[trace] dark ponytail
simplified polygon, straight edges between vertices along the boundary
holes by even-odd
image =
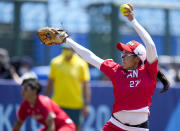
[[[169,89],[170,85],[169,81],[168,80],[162,71],[159,69],[157,76],[157,77],[163,85],[163,89],[162,90],[161,89],[159,93],[163,93],[167,91]]]

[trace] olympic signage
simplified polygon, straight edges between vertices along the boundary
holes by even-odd
[[[180,129],[179,121],[180,119],[180,102],[179,104],[180,96],[180,88],[171,88],[167,93],[163,94],[158,94],[159,89],[156,89],[155,95],[153,97],[153,103],[151,107],[150,126],[150,130],[155,131],[179,131]],[[112,88],[110,87],[98,87],[94,86],[90,89],[92,89],[92,98],[90,106],[90,114],[85,120],[83,126],[83,131],[100,131],[105,123],[108,121],[111,115],[112,108],[113,102],[113,95]],[[9,82],[4,82],[7,84],[2,84],[0,81],[0,86],[1,90],[0,95],[0,131],[11,131],[14,123],[16,119],[16,112],[22,100],[20,88],[18,85],[14,84],[10,84]],[[21,131],[36,131],[43,126],[39,124],[34,120],[29,118],[28,119],[27,121],[26,121],[21,129]],[[180,86],[179,85],[179,84],[175,86],[176,87]]]

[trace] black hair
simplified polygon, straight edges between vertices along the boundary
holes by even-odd
[[[170,85],[170,83],[162,71],[159,69],[157,76],[157,77],[163,85],[163,89],[162,90],[161,89],[159,93],[163,93],[167,91],[169,89]]]
[[[31,78],[23,80],[22,84],[21,85],[21,86],[25,84],[28,84],[26,85],[31,86],[29,87],[33,90],[37,90],[37,94],[39,94],[41,91],[42,87],[40,83],[37,79]]]

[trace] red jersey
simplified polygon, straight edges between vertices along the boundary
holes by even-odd
[[[116,63],[112,60],[105,60],[101,65],[100,70],[106,74],[111,80],[113,85],[113,90],[115,101],[113,105],[113,113],[118,111],[125,110],[135,110],[140,109],[144,107],[150,106],[152,102],[152,97],[154,93],[154,91],[156,87],[156,77],[158,72],[158,68],[157,63],[158,65],[158,60],[151,64],[150,64],[146,61],[144,65],[140,66],[134,70],[128,70],[128,71],[123,69],[122,66]]]
[[[29,102],[25,100],[25,102],[24,100],[20,106],[20,110],[19,108],[17,115],[18,113],[18,118],[23,121],[29,116],[31,116],[40,123],[42,124],[47,128],[46,124],[46,120],[48,116],[49,113],[53,113],[57,116],[54,119],[55,124],[56,128],[57,129],[63,125],[67,124],[71,124],[74,123],[67,120],[70,120],[69,116],[53,101],[48,97],[47,96],[39,95],[38,96],[36,102],[34,105],[29,104]]]

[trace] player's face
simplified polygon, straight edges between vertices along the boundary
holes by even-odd
[[[126,70],[131,69],[133,69],[137,66],[134,66],[138,64],[138,58],[135,54],[123,51],[121,54],[122,61],[122,65],[123,69],[128,69]]]
[[[36,90],[32,90],[31,87],[25,84],[21,86],[22,97],[26,100],[28,100],[32,98],[32,97],[36,95]]]

